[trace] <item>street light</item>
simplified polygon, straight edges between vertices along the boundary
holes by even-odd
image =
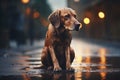
[[[90,19],[86,17],[85,17],[83,21],[85,24],[89,24],[90,23]]]
[[[98,14],[99,18],[103,19],[104,17],[105,19],[105,15],[104,12],[100,11]]]
[[[22,2],[22,3],[26,4],[29,3],[30,0],[21,0]]]

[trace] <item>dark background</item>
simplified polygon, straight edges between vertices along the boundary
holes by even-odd
[[[11,44],[11,41],[15,42],[17,46],[18,47],[22,45],[26,45],[28,40],[29,42],[29,44],[33,45],[34,44],[34,40],[39,40],[44,38],[45,37],[45,33],[47,29],[48,23],[49,23],[47,19],[48,15],[52,12],[51,6],[49,5],[47,0],[28,0],[28,2],[26,3],[22,2],[22,0],[0,0],[0,49],[10,49],[11,47],[10,42]],[[118,0],[76,0],[67,0],[67,6],[72,8],[75,9],[78,15],[79,22],[80,21],[83,25],[83,27],[79,34],[76,34],[78,37],[94,39],[101,40],[111,41],[118,42],[119,44],[120,40],[120,35],[119,37],[120,31],[120,11],[119,9],[120,5],[120,1]],[[100,11],[104,12],[105,16],[105,18],[101,19],[98,16],[98,12],[100,12]],[[88,17],[90,19],[90,23],[89,24],[85,24],[83,21],[85,17]]]

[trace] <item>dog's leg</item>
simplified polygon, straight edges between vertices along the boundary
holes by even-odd
[[[53,62],[55,72],[56,71],[61,70],[61,68],[55,55],[55,54],[54,50],[52,46],[49,46],[49,49],[51,57]]]
[[[70,47],[67,47],[66,52],[65,50],[66,60],[66,68],[67,70],[71,70],[70,61]]]
[[[49,50],[48,47],[44,47],[41,54],[41,61],[44,67],[45,65],[45,68],[49,68],[49,67],[53,66],[52,61],[50,54],[48,50]]]
[[[70,47],[70,63],[72,64],[73,61],[75,57],[75,53],[73,49]]]
[[[68,70],[72,70],[71,65],[72,61],[73,62],[75,55],[74,50],[70,47],[68,47],[65,53],[66,55],[66,69]]]

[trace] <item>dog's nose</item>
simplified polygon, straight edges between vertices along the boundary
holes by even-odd
[[[77,32],[80,28],[79,29],[80,25],[81,24],[77,24],[75,25],[75,29]]]
[[[77,23],[76,25],[75,23],[75,30],[77,31],[82,28],[82,24],[81,23]]]

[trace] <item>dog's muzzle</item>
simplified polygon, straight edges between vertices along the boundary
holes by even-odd
[[[82,28],[82,24],[80,22],[79,24],[75,24],[75,30],[78,31]]]

